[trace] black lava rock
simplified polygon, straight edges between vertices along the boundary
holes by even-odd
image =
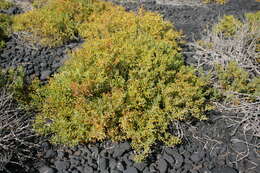
[[[50,167],[45,166],[40,168],[39,169],[39,173],[56,173],[56,170]]]
[[[223,168],[216,168],[212,169],[212,173],[239,173],[234,169],[229,167],[225,167]]]
[[[118,144],[120,145],[116,147],[114,152],[113,155],[114,158],[122,156],[125,152],[129,151],[131,148],[130,144],[127,142],[123,142],[125,143]]]
[[[123,172],[124,173],[138,173],[138,170],[134,167],[130,167]]]
[[[167,162],[163,159],[159,159],[158,164],[158,168],[160,172],[161,173],[166,173],[167,172],[168,166]]]
[[[61,172],[69,168],[70,166],[70,162],[68,161],[55,161],[55,163],[54,163],[57,169]]]

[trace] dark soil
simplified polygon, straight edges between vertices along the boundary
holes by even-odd
[[[201,122],[194,122],[190,124],[180,123],[185,137],[182,145],[171,148],[158,144],[154,146],[154,151],[146,161],[141,163],[134,163],[131,159],[134,153],[128,141],[120,143],[114,143],[110,141],[100,143],[81,145],[73,148],[51,145],[48,140],[40,142],[41,148],[36,151],[35,161],[24,162],[24,165],[8,164],[6,168],[13,173],[88,173],[94,172],[109,173],[149,173],[153,172],[160,173],[238,173],[257,173],[260,169],[259,145],[260,139],[255,137],[251,134],[243,134],[241,127],[234,133],[236,127],[232,126],[228,119],[222,117],[232,114],[223,112],[209,112],[209,121]],[[228,14],[233,14],[242,18],[245,12],[254,12],[260,9],[260,4],[250,0],[231,0],[229,3],[223,6],[211,4],[198,6],[179,5],[158,5],[155,1],[151,2],[146,1],[142,3],[145,9],[159,12],[168,20],[172,21],[177,29],[183,30],[188,41],[201,38],[204,29],[216,22],[221,15]],[[13,67],[20,65],[24,66],[28,80],[35,76],[39,77],[44,84],[53,75],[68,57],[67,52],[79,46],[82,42],[76,42],[55,48],[48,48],[29,44],[21,39],[18,34],[13,34],[10,38],[5,49],[2,52],[0,58],[0,67],[4,68]],[[128,10],[136,10],[139,5],[131,3],[120,3]],[[191,47],[184,47],[184,51],[189,53],[184,57],[189,60],[193,51]],[[246,145],[249,143],[253,145]]]

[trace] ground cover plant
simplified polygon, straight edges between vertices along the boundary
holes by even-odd
[[[5,41],[8,37],[8,36],[10,33],[10,29],[12,21],[11,22],[11,17],[8,15],[4,14],[0,14],[0,48],[3,48],[5,45]]]
[[[10,2],[6,0],[0,0],[0,10],[5,10],[13,6],[14,5]]]
[[[3,48],[5,45],[5,41],[10,33],[11,21],[11,16],[4,14],[0,14],[0,48]],[[0,10],[4,10],[9,8],[12,7],[13,4],[7,1],[3,0],[1,0],[0,3]]]
[[[236,127],[235,134],[238,129],[242,129],[242,132],[245,136],[243,143],[247,143],[247,145],[252,145],[247,142],[248,137],[252,135],[256,137],[260,137],[259,123],[260,93],[260,62],[259,60],[260,56],[259,52],[260,26],[260,12],[245,14],[245,19],[241,21],[232,16],[225,16],[213,27],[213,31],[211,31],[205,36],[203,40],[192,45],[195,46],[196,50],[197,67],[206,67],[213,74],[211,80],[215,82],[214,86],[221,94],[222,99],[215,102],[216,107],[218,111],[231,113],[230,116],[222,117],[228,121],[231,125]],[[245,158],[249,154],[246,152],[244,153],[236,152],[239,153],[238,160]],[[235,112],[235,117],[231,114]]]
[[[18,165],[23,167],[24,162],[34,157],[31,149],[39,147],[33,141],[36,136],[31,127],[33,114],[29,112],[24,110],[16,100],[21,95],[21,90],[24,86],[23,79],[23,74],[22,70],[10,70],[6,71],[0,70],[0,132],[0,171],[8,171],[6,166],[9,164]]]
[[[206,3],[214,3],[212,2],[220,4],[224,4],[228,2],[228,0],[202,0]]]
[[[18,15],[14,17],[14,31],[25,31],[29,32],[33,34],[33,37],[29,39],[35,42],[39,42],[43,45],[52,46],[56,46],[61,45],[70,41],[79,39],[79,35],[78,30],[79,25],[87,20],[89,15],[95,10],[102,10],[103,6],[103,2],[83,0],[39,0],[34,3],[35,8],[29,12]]]
[[[105,10],[94,13],[90,16],[88,22],[84,23],[79,29],[82,36],[86,39],[86,43],[78,50],[72,53],[70,58],[60,72],[50,79],[49,84],[45,86],[39,86],[36,80],[31,88],[32,105],[36,106],[41,111],[36,117],[34,127],[40,134],[54,134],[51,141],[71,145],[75,145],[79,143],[100,141],[111,139],[115,141],[130,140],[132,145],[136,152],[135,161],[141,161],[151,152],[151,148],[156,142],[160,141],[170,146],[180,143],[181,139],[175,134],[169,133],[168,128],[173,121],[188,121],[194,119],[203,120],[207,119],[204,113],[212,109],[208,99],[211,94],[210,86],[206,77],[198,77],[194,68],[184,66],[180,46],[182,37],[180,33],[175,31],[172,25],[168,22],[164,21],[160,15],[142,10],[137,13],[133,12],[127,12],[122,8],[107,3],[103,3],[109,7]]]

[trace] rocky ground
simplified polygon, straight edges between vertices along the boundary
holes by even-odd
[[[31,161],[24,165],[18,165],[10,162],[6,167],[11,173],[92,173],[90,172],[113,173],[167,173],[241,173],[257,173],[260,169],[260,156],[259,149],[260,139],[244,132],[239,123],[234,123],[230,117],[234,117],[239,118],[240,115],[229,112],[219,112],[215,111],[209,113],[209,120],[204,122],[194,122],[191,124],[183,123],[179,123],[180,128],[185,137],[182,145],[173,148],[165,147],[159,144],[154,146],[154,152],[145,162],[139,163],[134,163],[131,159],[134,153],[130,146],[129,142],[115,143],[108,141],[101,143],[82,145],[72,148],[50,144],[48,140],[42,141],[40,149],[36,151],[35,160]],[[242,17],[245,12],[252,12],[260,10],[260,5],[251,0],[232,0],[225,6],[216,5],[194,4],[190,4],[184,0],[180,3],[175,0],[160,0],[156,1],[149,1],[142,2],[143,6],[148,10],[160,12],[165,18],[173,22],[177,29],[183,30],[189,40],[201,38],[201,34],[208,24],[215,23],[219,16],[226,14],[233,14]],[[0,67],[4,68],[13,67],[20,65],[24,66],[28,80],[35,76],[39,77],[42,81],[46,83],[48,78],[55,73],[68,57],[67,53],[81,44],[81,41],[55,48],[48,48],[35,45],[29,44],[20,37],[22,33],[14,33],[10,38],[0,57]],[[192,63],[193,47],[187,46],[183,46],[185,59],[188,64]],[[135,10],[139,4],[127,2],[129,3],[119,3],[129,10]],[[20,4],[19,7],[4,13],[17,13],[22,12]]]

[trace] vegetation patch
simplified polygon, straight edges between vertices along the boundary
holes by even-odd
[[[37,1],[39,2],[35,2],[35,9],[27,12],[23,14],[18,15],[14,17],[14,25],[13,27],[15,31],[24,31],[31,32],[34,36],[32,41],[36,42],[40,41],[41,44],[49,46],[56,46],[61,45],[72,40],[80,38],[78,28],[83,22],[86,22],[91,13],[96,10],[96,11],[103,10],[104,6],[104,2],[81,0],[56,0],[52,1],[42,0]]]
[[[36,81],[32,88],[33,92],[32,97],[33,103],[42,111],[37,115],[34,127],[40,134],[55,134],[51,141],[71,145],[75,145],[82,142],[92,142],[110,139],[117,141],[130,139],[137,154],[134,160],[141,161],[151,152],[151,146],[160,141],[170,146],[180,143],[181,139],[177,136],[169,133],[168,128],[171,123],[176,120],[186,121],[194,119],[206,120],[205,112],[212,109],[208,99],[211,93],[206,78],[198,77],[193,68],[184,66],[179,45],[181,38],[181,34],[175,31],[170,23],[164,21],[159,15],[141,10],[137,13],[131,12],[125,12],[122,7],[110,8],[99,13],[94,13],[89,18],[89,22],[85,23],[80,29],[81,34],[87,39],[82,48],[72,53],[70,59],[57,75],[53,77],[46,86],[38,87]]]
[[[11,16],[4,14],[0,14],[0,49],[4,47],[5,47],[5,41],[8,37],[8,36],[10,33],[10,28],[12,23]]]
[[[39,147],[33,142],[36,136],[32,129],[32,120],[33,114],[21,108],[21,105],[15,100],[20,97],[22,93],[22,89],[24,85],[23,81],[24,73],[20,70],[10,70],[6,71],[0,70],[0,133],[0,151],[1,149],[0,158],[0,171],[9,172],[7,164],[11,163],[19,165],[24,165],[25,162],[34,157],[32,152],[35,148]],[[30,150],[27,149],[30,148]]]
[[[8,9],[13,6],[13,3],[10,2],[5,0],[0,0],[0,10],[4,10]]]
[[[209,31],[205,38],[199,42],[194,44],[196,51],[197,64],[196,65],[198,68],[207,66],[207,67],[212,75],[211,80],[214,84],[215,92],[218,99],[215,103],[217,110],[229,113],[235,113],[235,116],[229,116],[225,118],[229,119],[238,128],[242,129],[243,133],[246,134],[246,139],[248,134],[258,137],[260,136],[259,123],[260,90],[260,65],[259,46],[260,32],[259,34],[260,26],[260,11],[257,12],[245,14],[245,20],[240,21],[233,16],[226,16],[217,24],[213,27],[213,31]]]
[[[203,2],[208,3],[213,3],[224,4],[228,2],[228,0],[203,0]]]

